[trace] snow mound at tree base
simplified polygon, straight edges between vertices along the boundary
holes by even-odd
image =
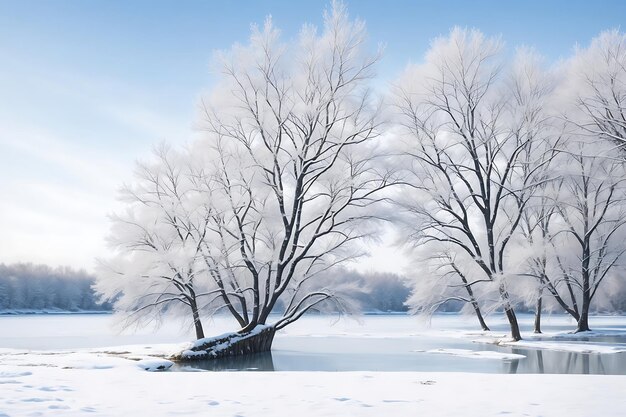
[[[168,360],[152,358],[150,359],[143,359],[137,362],[137,366],[146,371],[153,372],[166,371],[173,366],[173,362]]]
[[[269,351],[271,347],[276,330],[274,326],[258,325],[252,331],[245,333],[233,332],[214,337],[200,339],[190,345],[183,351],[172,356],[171,360],[180,361],[189,361],[213,359],[251,354]]]

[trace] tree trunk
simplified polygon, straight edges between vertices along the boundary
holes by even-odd
[[[588,318],[591,300],[590,283],[589,284],[590,278],[589,264],[590,252],[589,245],[586,240],[583,249],[582,274],[582,306],[579,320],[578,320],[576,332],[590,331],[588,322]]]
[[[511,331],[511,336],[515,342],[516,341],[522,340],[518,322],[515,313],[513,309],[509,304],[505,308],[505,313],[509,322]]]
[[[535,317],[534,324],[534,333],[537,334],[541,334],[541,325],[542,303],[542,295],[540,290],[536,303]]]
[[[480,309],[477,302],[476,301],[472,301],[472,305],[474,309],[476,315],[483,331],[490,331],[490,329],[485,322]]]
[[[583,296],[583,304],[581,313],[580,318],[578,321],[577,326],[576,333],[586,331],[590,331],[588,321],[589,307],[588,302],[589,301],[585,302],[585,296]]]
[[[197,343],[188,349],[177,354],[172,357],[173,360],[182,361],[188,361],[214,359],[252,354],[270,351],[276,330],[274,326],[258,326],[250,332],[240,333],[236,332],[222,336],[203,340],[202,343]]]
[[[196,339],[201,339],[205,338],[203,328],[199,314],[196,302],[197,301],[193,300],[190,302],[196,335]]]
[[[509,323],[511,332],[511,336],[514,341],[518,341],[522,339],[520,331],[518,322],[513,308],[510,303],[510,298],[508,292],[502,283],[501,285],[500,283],[499,290],[501,298],[504,302],[504,310]]]
[[[471,304],[474,310],[483,331],[490,331],[490,329],[485,322],[475,297],[473,291],[464,274],[453,264],[454,269],[460,277],[469,295]]]

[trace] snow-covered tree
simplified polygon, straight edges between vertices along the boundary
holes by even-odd
[[[268,18],[263,28],[254,28],[248,45],[237,45],[219,56],[221,75],[212,93],[202,100],[202,137],[183,154],[159,150],[157,165],[140,166],[136,185],[125,192],[130,209],[114,219],[113,241],[122,252],[120,258],[106,264],[97,290],[109,298],[119,297],[117,307],[132,311],[136,317],[145,312],[154,317],[177,308],[189,308],[201,339],[200,312],[226,311],[235,318],[241,329],[221,338],[204,340],[180,357],[211,357],[269,349],[275,331],[291,324],[308,311],[331,308],[346,312],[351,306],[342,296],[351,290],[329,280],[329,269],[360,254],[353,242],[368,235],[378,219],[372,207],[385,197],[380,193],[394,183],[391,171],[379,164],[377,146],[381,129],[380,104],[367,87],[380,53],[368,53],[364,23],[350,20],[344,6],[336,2],[325,15],[322,33],[311,26],[304,26],[296,43],[281,43],[279,32]]]
[[[557,189],[562,183],[559,179],[553,180],[546,179],[545,183],[538,187],[536,194],[523,212],[520,224],[520,230],[525,239],[521,240],[516,250],[525,261],[521,269],[521,276],[534,278],[534,280],[524,282],[518,290],[528,305],[534,305],[535,312],[534,333],[541,333],[541,319],[544,306],[545,292],[547,292],[567,310],[567,303],[562,299],[554,281],[550,279],[550,274],[549,270],[550,260],[553,256],[550,226],[556,215],[557,209],[556,200],[548,195],[556,185]]]
[[[578,111],[569,113],[567,118],[588,134],[608,139],[624,152],[626,144],[626,35],[618,30],[610,30],[602,33],[597,37],[593,39],[589,47],[578,49],[574,57],[566,62],[567,69],[563,86]]]
[[[607,281],[619,282],[616,269],[620,265],[622,253],[624,194],[624,163],[615,148],[623,149],[625,137],[626,75],[626,37],[616,30],[603,33],[593,40],[588,48],[578,49],[573,57],[563,63],[558,84],[553,94],[553,117],[551,122],[555,130],[560,130],[559,139],[553,143],[553,149],[558,155],[552,164],[551,173],[553,180],[538,193],[541,200],[532,216],[535,226],[534,235],[540,255],[532,258],[533,265],[527,272],[540,280],[540,290],[545,289],[557,305],[577,320],[577,331],[589,330],[588,317],[593,299],[605,302],[604,286]]]
[[[521,337],[514,309],[514,302],[508,288],[510,278],[518,271],[510,266],[508,247],[516,235],[524,210],[538,183],[537,172],[545,163],[543,103],[548,91],[541,72],[529,53],[521,51],[507,78],[502,75],[500,40],[487,38],[477,31],[455,28],[448,36],[434,41],[423,65],[410,68],[399,83],[397,100],[407,145],[403,152],[409,157],[407,182],[411,190],[398,199],[400,204],[413,219],[407,223],[413,226],[413,233],[408,237],[418,244],[435,244],[456,255],[450,258],[464,257],[473,261],[480,271],[480,275],[457,270],[457,283],[469,288],[486,285],[497,289],[500,304],[509,321],[512,337],[518,341]],[[441,252],[435,250],[432,255],[441,259]]]
[[[127,322],[136,324],[161,320],[164,315],[189,317],[194,326],[197,338],[203,338],[204,334],[200,316],[201,304],[208,305],[207,297],[219,293],[204,276],[206,269],[203,259],[204,236],[208,231],[212,214],[209,195],[200,193],[196,184],[197,178],[188,154],[175,151],[164,145],[155,149],[153,162],[137,164],[134,182],[122,189],[121,198],[126,205],[126,211],[112,216],[112,229],[109,238],[110,244],[118,253],[114,258],[101,262],[95,287],[98,294],[105,300],[114,301],[116,311],[128,314]]]
[[[213,93],[203,101],[202,127],[206,133],[204,140],[194,149],[194,153],[204,153],[215,168],[213,175],[219,185],[219,212],[224,213],[218,228],[225,257],[220,265],[234,293],[245,297],[245,304],[240,304],[237,312],[245,321],[240,333],[252,332],[257,326],[269,325],[273,329],[280,329],[296,320],[309,310],[330,306],[345,309],[340,292],[329,283],[315,278],[329,268],[355,256],[350,243],[368,234],[369,224],[376,217],[366,209],[380,200],[379,192],[391,184],[390,176],[375,165],[375,144],[379,136],[381,123],[377,103],[367,86],[379,54],[369,54],[365,47],[365,27],[361,21],[350,21],[343,5],[336,2],[325,16],[323,32],[319,33],[311,26],[304,27],[296,44],[281,44],[279,32],[268,18],[263,28],[254,28],[249,45],[240,45],[221,55],[222,75]],[[281,304],[282,316],[276,320],[269,317]]]
[[[417,244],[415,248],[410,252],[412,257],[412,269],[417,272],[415,276],[409,277],[408,281],[411,287],[411,293],[406,302],[410,309],[410,313],[431,315],[438,310],[450,304],[458,305],[460,302],[466,306],[461,311],[471,310],[476,317],[481,328],[486,331],[490,330],[484,318],[485,309],[490,312],[492,307],[488,301],[497,298],[497,294],[490,293],[491,289],[484,286],[471,285],[471,277],[483,274],[476,263],[454,250],[444,243],[429,242],[428,245]]]
[[[561,173],[560,190],[555,206],[555,214],[549,226],[552,249],[552,261],[556,263],[551,290],[561,301],[568,297],[570,301],[564,308],[578,320],[577,331],[589,330],[588,318],[592,302],[605,280],[616,274],[616,267],[620,266],[625,250],[623,244],[626,233],[626,173],[623,160],[615,156],[613,147],[600,138],[591,143],[589,137],[572,135],[563,143],[558,161]]]

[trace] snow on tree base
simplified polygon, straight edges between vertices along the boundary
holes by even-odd
[[[178,361],[189,361],[213,359],[251,354],[270,351],[275,332],[275,326],[259,325],[249,332],[243,333],[233,332],[214,337],[200,339],[192,343],[188,348],[177,354],[173,355],[171,359]]]

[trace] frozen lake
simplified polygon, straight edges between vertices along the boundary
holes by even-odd
[[[211,370],[314,371],[426,371],[502,373],[559,373],[626,374],[626,353],[597,354],[499,346],[493,344],[473,342],[471,337],[457,337],[461,332],[474,331],[480,337],[474,318],[455,315],[436,315],[429,324],[415,317],[403,315],[370,315],[356,319],[346,318],[339,320],[326,316],[308,316],[277,334],[272,352],[230,361],[211,361],[193,364],[194,367]],[[148,328],[121,332],[111,315],[24,315],[20,316],[0,316],[0,348],[40,350],[78,349],[137,344],[181,343],[190,340],[192,333],[190,329],[177,323],[166,323],[158,329]],[[516,359],[491,359],[428,353],[436,349],[461,349],[469,351],[484,351],[523,355]],[[626,330],[626,317],[612,316],[592,317],[590,322],[593,330],[604,331]],[[574,322],[563,314],[544,317],[544,332],[568,331],[574,328]],[[219,317],[205,324],[206,335],[217,335],[233,329],[234,325],[227,317]],[[626,336],[592,337],[590,343],[626,347]],[[494,333],[506,334],[507,326],[503,318],[496,315],[488,319]],[[533,319],[531,315],[519,315],[522,330],[531,331]],[[587,338],[580,338],[581,343],[585,344]]]

